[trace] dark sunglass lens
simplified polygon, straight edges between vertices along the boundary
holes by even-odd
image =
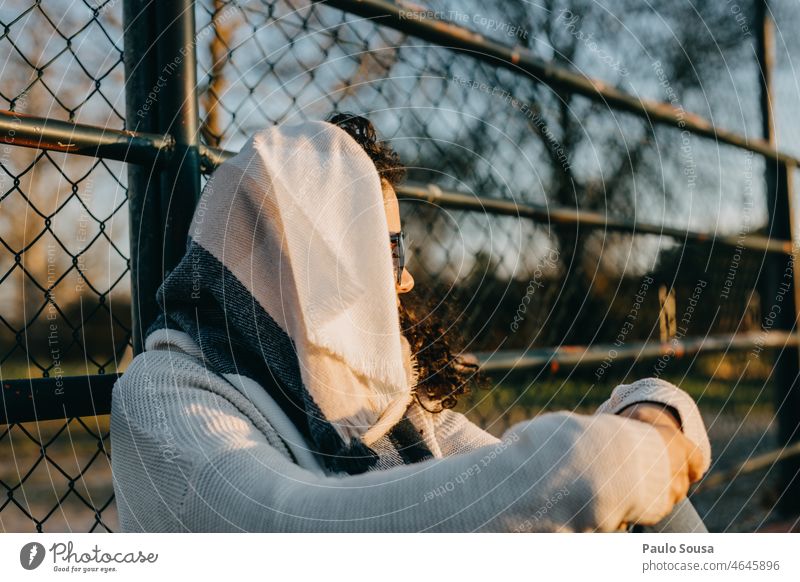
[[[405,261],[404,233],[401,231],[397,233],[390,233],[390,239],[393,264],[395,270],[397,285],[401,284]]]

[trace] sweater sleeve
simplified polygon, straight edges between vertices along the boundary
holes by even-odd
[[[673,384],[660,378],[648,377],[631,383],[617,386],[612,392],[610,398],[598,407],[596,413],[606,413],[615,414],[633,404],[645,402],[653,402],[671,407],[678,415],[682,430],[688,439],[700,449],[703,460],[702,473],[706,472],[710,466],[711,460],[711,448],[704,423],[696,403],[687,393]]]
[[[500,444],[501,440],[481,428],[467,418],[464,414],[447,409],[432,415],[437,440],[440,446],[443,456],[447,456],[463,453],[483,446]]]
[[[169,375],[176,371],[151,360],[150,366],[131,366],[114,388],[112,423],[114,485],[123,531],[407,532],[424,531],[616,531],[622,523],[655,523],[669,512],[669,460],[661,435],[649,425],[608,414],[585,416],[567,412],[550,413],[516,424],[505,433],[501,441],[461,454],[359,475],[332,476],[303,469],[270,441],[238,404],[215,393],[214,378],[201,367],[181,369],[179,383]],[[140,396],[143,370],[152,386],[146,399]],[[168,377],[157,377],[163,368]]]

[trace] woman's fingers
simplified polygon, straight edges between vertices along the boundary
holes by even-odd
[[[689,478],[692,483],[699,481],[703,475],[703,457],[701,449],[686,439],[690,448],[688,459]]]
[[[653,425],[660,433],[668,450],[670,461],[671,477],[670,488],[673,505],[687,496],[690,483],[690,450],[693,446],[678,428],[668,425]]]

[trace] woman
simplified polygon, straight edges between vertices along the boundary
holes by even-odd
[[[552,412],[513,426],[498,440],[450,409],[473,370],[442,341],[426,342],[437,327],[404,308],[400,297],[413,289],[413,279],[404,266],[400,218],[394,186],[403,174],[395,154],[376,138],[370,122],[344,114],[325,121],[260,130],[235,157],[220,166],[205,188],[195,211],[186,255],[157,292],[162,314],[149,329],[145,347],[114,387],[111,416],[112,466],[121,527],[126,531],[619,531],[635,523],[662,529],[704,531],[703,525],[685,498],[689,484],[708,470],[711,449],[695,403],[676,386],[652,378],[617,388],[594,416]]]

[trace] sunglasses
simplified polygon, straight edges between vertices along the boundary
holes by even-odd
[[[398,232],[390,232],[389,234],[393,264],[395,272],[396,281],[399,286],[401,284],[402,276],[405,266],[405,252],[404,233],[402,230]]]

